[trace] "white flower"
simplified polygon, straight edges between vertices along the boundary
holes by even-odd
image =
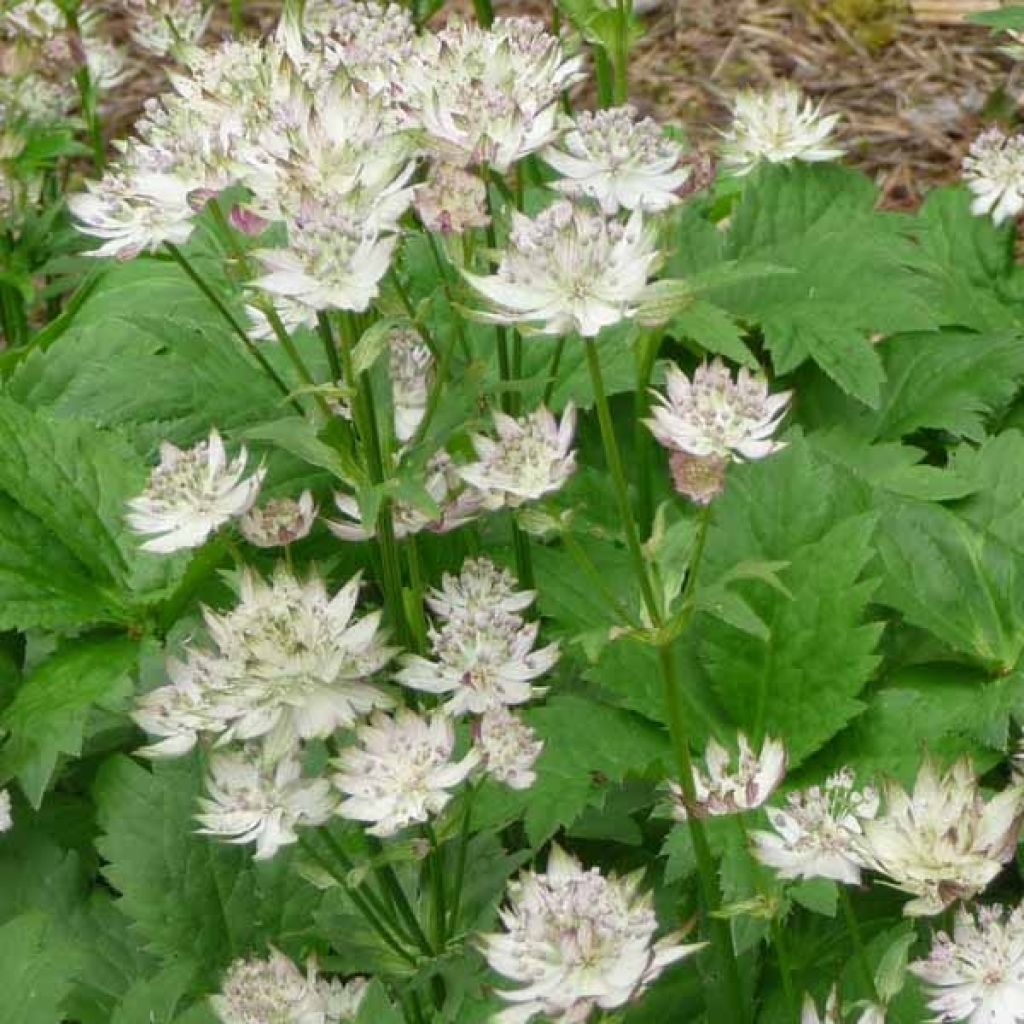
[[[501,705],[521,705],[547,692],[532,685],[534,680],[550,671],[559,659],[558,643],[534,651],[540,623],[524,623],[521,617],[496,609],[481,609],[472,616],[455,618],[430,631],[433,660],[417,655],[407,655],[396,677],[398,682],[413,689],[438,694],[452,694],[444,708],[452,715],[479,714]]]
[[[713,738],[709,740],[705,755],[706,774],[697,764],[692,768],[696,799],[694,813],[699,817],[712,817],[732,814],[760,807],[775,791],[784,777],[786,768],[786,749],[780,741],[766,737],[759,755],[755,755],[746,736],[742,732],[738,736],[739,754],[735,770],[732,766],[733,755]],[[674,818],[684,822],[688,816],[682,788],[676,781],[670,781]]]
[[[165,57],[186,44],[196,43],[202,35],[213,12],[213,7],[205,8],[201,0],[119,0],[130,20],[130,31],[133,42],[142,50],[154,56]]]
[[[228,731],[224,738],[253,739],[276,731],[280,743],[287,745],[295,737],[303,739],[329,736],[336,728],[352,726],[358,717],[375,708],[391,706],[390,697],[366,681],[389,661],[395,651],[381,642],[379,611],[353,619],[361,581],[357,575],[331,598],[323,580],[313,573],[303,582],[279,565],[270,584],[248,569],[242,575],[240,604],[226,614],[205,613],[207,627],[217,647],[219,682],[213,694],[214,707]]]
[[[369,722],[356,730],[357,745],[348,748],[334,761],[340,772],[334,776],[334,784],[345,796],[337,812],[342,816],[357,821],[374,823],[366,830],[375,836],[388,837],[411,824],[425,822],[442,811],[451,798],[450,790],[459,785],[477,765],[480,755],[472,750],[459,762],[454,761],[455,733],[452,719],[438,711],[425,717],[403,708],[393,717],[375,712]]]
[[[201,546],[213,532],[233,518],[241,516],[251,507],[257,496],[265,474],[262,466],[246,477],[248,457],[246,449],[242,446],[236,458],[229,462],[219,433],[212,429],[209,439],[183,451],[167,441],[160,445],[160,464],[152,471],[146,488],[142,494],[128,502],[127,523],[136,533],[153,538],[140,545],[144,551],[166,553]]]
[[[12,803],[10,794],[7,789],[0,789],[0,833],[8,831],[13,827],[12,808]]]
[[[1018,1024],[1024,1020],[1024,906],[1018,906],[1007,914],[1000,905],[972,909],[963,906],[957,911],[952,938],[945,932],[938,932],[928,958],[910,964],[910,970],[929,986],[929,1007],[936,1015],[932,1020],[936,1022],[968,1022],[972,1024]]]
[[[239,524],[240,531],[247,541],[259,547],[265,548],[288,545],[308,536],[315,520],[317,509],[311,492],[306,490],[296,499],[274,499],[259,507],[254,506],[242,518]]]
[[[559,132],[557,103],[562,92],[581,78],[582,57],[567,58],[558,39],[547,33],[542,22],[524,18],[497,18],[489,30],[466,24],[452,24],[436,34],[422,35],[413,56],[402,65],[399,86],[404,102],[413,109],[431,147],[452,164],[487,164],[503,174],[516,161],[550,143]]]
[[[963,161],[963,177],[974,198],[971,209],[975,215],[991,215],[996,226],[1024,211],[1024,135],[1008,136],[996,126],[984,131],[972,144],[968,155]]]
[[[478,434],[471,437],[478,461],[458,468],[460,477],[480,492],[486,508],[516,507],[560,489],[575,470],[575,453],[572,449],[576,420],[575,407],[569,402],[559,422],[543,405],[524,417],[517,419],[495,410],[493,416],[497,439]]]
[[[785,808],[768,808],[767,815],[775,832],[759,831],[752,833],[755,858],[773,868],[781,878],[825,878],[848,884],[859,884],[864,861],[856,845],[868,820],[877,813],[879,800],[876,792],[869,788],[859,792],[854,789],[853,772],[845,770],[827,779],[823,788],[815,786],[805,791],[788,794]]]
[[[306,974],[302,973],[291,960],[272,947],[269,959],[236,960],[230,967],[223,980],[220,993],[210,998],[211,1006],[222,1024],[336,1024],[354,1018],[366,989],[366,979],[355,979],[345,984],[334,978],[329,982],[319,977],[314,960],[308,960]]]
[[[765,93],[745,91],[738,94],[734,102],[732,126],[725,134],[722,149],[723,161],[739,175],[749,174],[761,161],[784,163],[796,160],[807,162],[830,161],[842,156],[843,151],[832,143],[831,137],[838,121],[838,115],[822,116],[820,106],[802,97],[798,88],[789,82]]]
[[[397,328],[389,333],[389,363],[394,411],[395,435],[398,441],[404,443],[413,438],[426,412],[430,390],[434,377],[434,359],[429,349],[416,331],[410,328]]]
[[[711,364],[703,364],[695,370],[692,381],[673,363],[666,368],[667,386],[666,395],[653,391],[656,401],[650,418],[644,421],[658,442],[670,450],[704,458],[710,456],[738,461],[764,457],[782,448],[784,443],[770,440],[785,413],[791,397],[791,392],[769,394],[767,380],[743,367],[734,381],[727,366],[717,357]]]
[[[725,486],[726,474],[730,459],[720,456],[711,455],[702,457],[679,451],[672,451],[669,460],[669,466],[674,488],[677,493],[687,498],[698,505],[707,506],[724,492]]]
[[[484,319],[504,323],[535,323],[542,334],[578,333],[588,338],[634,314],[634,304],[642,292],[657,260],[654,231],[644,225],[640,211],[635,212],[625,225],[560,200],[532,219],[515,213],[507,247],[495,275],[484,276],[462,271],[469,284],[495,307],[494,312],[478,314]]]
[[[82,39],[91,81],[99,91],[110,91],[123,83],[130,77],[131,73],[125,52],[109,40],[91,33]]]
[[[198,831],[239,844],[256,842],[255,860],[271,859],[281,847],[298,841],[296,827],[323,824],[335,810],[336,799],[327,779],[303,779],[298,758],[291,755],[280,758],[273,766],[262,763],[260,752],[252,750],[216,752],[211,756],[207,784],[208,797],[200,798],[201,813],[196,816],[203,827]]]
[[[536,595],[535,591],[516,589],[517,580],[508,570],[497,567],[489,558],[471,558],[464,562],[458,576],[443,573],[441,587],[430,591],[426,598],[428,606],[435,615],[444,620],[459,618],[472,620],[480,611],[494,611],[515,614],[529,607]]]
[[[532,728],[501,704],[485,712],[475,727],[476,745],[483,759],[485,770],[497,780],[512,789],[521,790],[530,788],[537,778],[533,766],[545,746]]]
[[[271,303],[269,296],[265,297],[277,315],[285,329],[290,335],[301,328],[316,330],[318,325],[317,310],[300,301],[275,294]],[[251,326],[248,332],[250,336],[261,341],[276,340],[277,334],[266,311],[258,305],[250,303],[244,307]]]
[[[514,1005],[494,1017],[495,1024],[524,1024],[538,1015],[567,1024],[582,1024],[595,1009],[613,1010],[635,999],[668,967],[700,949],[701,945],[681,945],[676,934],[654,941],[657,923],[649,895],[639,893],[640,876],[605,877],[595,869],[587,870],[574,858],[555,845],[550,852],[546,873],[526,871],[508,885],[508,902],[500,913],[505,932],[482,936],[481,950],[493,970],[523,987],[498,992],[501,997]]]
[[[677,194],[693,169],[680,165],[683,153],[682,146],[666,136],[660,126],[650,118],[639,119],[635,108],[628,106],[578,114],[574,126],[560,142],[544,150],[543,159],[563,177],[552,186],[570,197],[585,197],[597,201],[605,214],[614,215],[621,209],[654,212],[665,210],[679,201]]]
[[[479,176],[447,163],[433,165],[426,181],[417,187],[414,200],[415,209],[424,227],[429,231],[446,235],[456,235],[477,227],[486,227],[490,222],[486,201],[487,197],[486,186]]]
[[[841,1024],[840,1008],[837,989],[834,985],[828,995],[824,1010],[824,1017],[819,1015],[813,999],[810,994],[805,994],[802,1008],[800,1024]]]
[[[938,914],[957,899],[971,899],[983,890],[1013,856],[1024,815],[1024,786],[1014,785],[986,802],[981,793],[971,760],[959,759],[945,775],[940,775],[936,762],[926,756],[911,795],[893,782],[885,786],[885,813],[865,824],[860,849],[870,867],[889,876],[897,887],[915,896],[903,909],[909,917]]]
[[[175,174],[141,168],[136,170],[128,166],[120,170],[117,166],[97,182],[86,182],[87,192],[71,196],[68,203],[79,231],[105,241],[91,254],[99,258],[129,259],[144,251],[154,251],[167,242],[179,245],[187,241],[193,231],[195,211],[189,201],[191,184]]]

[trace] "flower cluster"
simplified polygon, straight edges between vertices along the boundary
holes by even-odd
[[[1007,136],[998,126],[988,129],[974,140],[963,163],[963,177],[974,197],[971,209],[977,215],[990,215],[997,225],[1019,214],[1024,208],[1024,135]]]
[[[488,772],[514,788],[524,788],[533,782],[532,766],[542,748],[531,729],[507,710],[544,694],[533,682],[553,668],[559,656],[557,643],[535,650],[540,624],[526,622],[521,614],[532,602],[535,594],[516,590],[513,577],[484,558],[467,561],[458,577],[445,574],[441,587],[427,599],[437,621],[430,631],[431,658],[408,654],[396,678],[402,685],[421,691],[449,696],[444,708],[452,715],[482,715],[474,733]]]
[[[218,994],[211,998],[211,1006],[222,1024],[336,1024],[355,1019],[367,987],[366,979],[357,978],[345,983],[335,979],[328,981],[319,977],[315,961],[309,960],[305,975],[280,951],[272,949],[268,959],[236,960],[227,971]]]
[[[622,878],[604,876],[595,869],[586,870],[576,859],[556,846],[551,849],[546,872],[526,871],[508,886],[508,903],[500,913],[505,932],[483,936],[482,953],[494,970],[522,987],[498,991],[501,997],[514,1005],[493,1018],[503,1024],[522,1024],[538,1016],[568,1024],[584,1021],[594,1009],[613,1010],[626,1004],[652,983],[666,968],[697,951],[701,945],[682,945],[677,934],[654,940],[657,924],[650,897],[639,893],[640,878],[637,874]]]

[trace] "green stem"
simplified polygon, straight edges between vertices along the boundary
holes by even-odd
[[[839,884],[839,890],[840,902],[848,932],[852,943],[859,972],[872,1000],[877,1003],[879,999],[867,957],[866,950],[860,930],[859,923],[854,910],[848,889],[845,885]]]
[[[473,804],[478,787],[476,783],[471,783],[466,793],[462,819],[459,836],[459,843],[453,889],[453,895],[447,930],[449,936],[454,936],[458,929],[467,860]]]
[[[426,956],[433,956],[434,952],[429,940],[420,923],[391,865],[385,864],[373,867],[379,882],[387,891],[416,943]]]
[[[303,413],[302,405],[292,396],[288,386],[269,362],[221,298],[197,271],[176,245],[165,241],[164,246],[172,258],[218,311],[222,317],[267,375],[284,395],[288,397],[296,412]]]
[[[793,981],[792,970],[784,928],[780,924],[777,918],[773,918],[771,924],[772,939],[781,977],[785,997],[789,1010],[790,1018],[794,1021],[798,1019],[799,1011],[799,1005]]]
[[[511,517],[512,534],[518,580],[520,588],[530,590],[535,589],[535,578],[529,541],[529,537],[519,526],[515,518],[515,512],[511,511]]]
[[[473,0],[473,5],[476,17],[481,26],[485,28],[489,28],[493,22],[494,16],[491,0]]]
[[[637,380],[634,395],[634,445],[638,500],[638,510],[637,517],[644,537],[649,535],[653,523],[654,509],[654,441],[645,423],[650,409],[650,396],[649,391],[660,340],[656,334],[644,333],[638,340],[636,355]]]
[[[548,406],[551,400],[554,389],[558,382],[557,378],[567,341],[567,337],[561,336],[557,342],[552,357],[548,372],[548,378],[542,398],[542,404]]]
[[[244,20],[244,0],[230,0],[230,10],[232,30],[233,34],[237,37],[242,35],[245,27]]]
[[[319,850],[309,837],[299,834],[299,844],[345,891],[348,897],[385,943],[399,956],[411,966],[416,966],[417,961],[385,925],[369,900],[355,889],[348,881]]]
[[[419,322],[414,305],[408,292],[405,288],[395,270],[391,268],[388,272],[389,279],[396,291],[409,319],[434,358],[438,359],[438,350],[436,344],[424,325]]]
[[[429,232],[424,232],[441,280],[445,297],[450,307],[455,308],[454,297],[447,265],[442,257],[433,234]],[[472,353],[465,332],[463,319],[460,315],[454,318],[457,336],[464,355],[467,361],[472,360]]]
[[[445,889],[441,847],[432,824],[428,822],[424,826],[424,832],[430,843],[429,868],[432,892],[431,901],[431,920],[434,948],[439,953],[444,949],[446,939],[447,903]]]
[[[599,106],[603,108],[611,107],[614,103],[614,86],[612,64],[607,51],[604,47],[598,44],[593,47],[593,51]]]
[[[335,382],[340,382],[343,377],[343,370],[328,316],[323,312],[317,312],[317,321],[320,335],[332,377]]]
[[[627,103],[629,91],[628,80],[630,15],[632,10],[632,0],[617,0],[618,20],[616,35],[615,39],[616,49],[614,60],[614,101],[617,106]]]
[[[416,643],[416,650],[422,654],[427,648],[427,626],[424,608],[424,586],[417,537],[413,535],[408,538],[405,546],[409,570],[410,596],[410,623]]]

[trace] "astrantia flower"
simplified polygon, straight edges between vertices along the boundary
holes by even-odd
[[[937,1015],[930,1019],[939,1022],[968,1022],[972,1024],[1018,1024],[1024,1020],[1024,906],[1018,906],[1007,914],[1001,906],[974,908],[962,907],[957,911],[952,938],[945,932],[938,932],[928,958],[911,964],[909,969],[929,987],[929,1008]]]
[[[291,755],[280,758],[273,766],[261,762],[261,753],[255,749],[213,753],[210,762],[206,797],[200,799],[201,813],[196,816],[202,827],[199,831],[237,844],[256,843],[255,860],[271,859],[281,847],[298,841],[296,827],[324,824],[336,807],[336,798],[328,781],[321,778],[303,779],[299,760]]]
[[[195,211],[189,200],[192,185],[175,174],[145,169],[134,170],[129,166],[124,169],[115,168],[97,182],[86,182],[87,192],[71,196],[68,202],[79,232],[105,240],[91,255],[101,258],[129,259],[144,251],[154,251],[165,243],[183,244],[192,234]]]
[[[403,101],[413,109],[430,145],[447,162],[455,164],[487,164],[503,174],[513,163],[551,142],[559,132],[557,103],[562,92],[581,77],[581,57],[567,58],[558,39],[548,34],[542,22],[525,18],[497,18],[490,29],[454,23],[436,34],[423,34],[411,58],[403,64],[400,80]]]
[[[724,137],[722,152],[724,162],[738,175],[748,174],[761,162],[784,163],[796,160],[807,162],[831,161],[842,156],[843,151],[832,143],[831,137],[838,121],[838,115],[822,115],[820,106],[803,97],[794,85],[787,83],[768,92],[760,93],[749,91],[742,92],[735,98],[732,125]]]
[[[251,508],[242,518],[239,524],[240,531],[248,542],[266,548],[288,545],[304,538],[308,535],[315,520],[317,509],[311,492],[307,490],[302,493],[298,499],[274,499],[261,506]]]
[[[575,409],[571,403],[564,410],[560,421],[543,406],[519,420],[495,410],[493,415],[497,438],[477,434],[471,439],[479,461],[458,467],[460,477],[479,491],[487,508],[516,507],[528,501],[533,501],[561,488],[575,470],[575,452],[571,450],[576,420]]]
[[[728,458],[734,461],[762,458],[782,448],[784,443],[770,440],[785,413],[791,397],[790,391],[770,395],[766,379],[742,367],[734,381],[728,367],[718,358],[710,364],[703,364],[695,370],[692,381],[674,364],[667,365],[667,393],[652,392],[656,400],[649,419],[644,420],[658,442],[670,450],[700,457]]]
[[[739,756],[733,769],[733,754],[713,739],[709,741],[704,758],[706,772],[696,765],[692,768],[696,799],[694,813],[701,818],[733,814],[760,807],[778,787],[784,777],[786,766],[786,750],[780,741],[766,737],[759,756],[754,753],[746,736],[742,732],[738,736]],[[684,822],[688,815],[682,788],[677,782],[672,781],[668,783],[672,796],[674,817]]]
[[[711,455],[702,457],[679,451],[673,451],[669,460],[670,475],[676,492],[698,505],[707,506],[724,492],[727,468],[730,460],[726,457]]]
[[[213,532],[230,520],[246,513],[257,497],[266,470],[260,467],[246,477],[248,455],[243,446],[234,460],[229,461],[219,434],[213,429],[208,440],[184,451],[166,441],[160,447],[160,464],[152,471],[145,492],[128,502],[127,522],[135,532],[152,538],[141,545],[143,550],[159,553],[168,553],[202,545]]]
[[[544,150],[543,159],[563,177],[552,186],[570,197],[585,197],[597,201],[605,214],[614,215],[621,209],[659,212],[678,202],[677,191],[685,182],[692,169],[680,164],[683,153],[681,145],[665,136],[660,126],[650,118],[639,119],[635,108],[628,106],[578,114],[574,126],[560,142]]]
[[[12,810],[12,803],[9,791],[6,789],[0,789],[0,833],[8,831],[13,827]]]
[[[199,0],[120,0],[120,4],[129,18],[131,37],[136,46],[153,56],[165,57],[184,45],[195,43],[203,34],[213,11],[212,5],[208,8]]]
[[[789,794],[784,808],[770,808],[766,813],[775,832],[759,831],[752,833],[755,858],[773,868],[781,878],[825,878],[849,884],[858,884],[865,864],[857,845],[867,822],[878,812],[878,793],[869,788],[859,792],[855,790],[853,772],[843,771],[826,780],[824,787],[814,786],[807,790]]]
[[[975,215],[990,215],[997,225],[1019,214],[1024,208],[1024,135],[1009,136],[996,126],[984,131],[972,144],[963,164],[963,175],[965,183],[974,196],[971,209]]]
[[[819,1016],[814,1000],[810,994],[805,994],[802,1008],[800,1024],[841,1024],[840,1008],[837,987],[833,986],[828,995],[824,1008],[824,1016]]]
[[[490,222],[486,202],[487,196],[485,184],[479,176],[452,165],[442,163],[433,165],[426,182],[416,187],[414,206],[423,226],[429,231],[446,235],[463,234],[467,229],[486,227]]]
[[[211,1006],[222,1024],[336,1024],[354,1018],[366,989],[365,979],[354,979],[346,985],[336,979],[329,981],[318,977],[315,963],[310,959],[304,975],[290,959],[272,948],[268,959],[236,960],[228,970],[223,980],[220,993],[210,998]]]
[[[641,879],[638,873],[622,878],[604,876],[596,869],[585,870],[575,858],[555,846],[550,851],[546,873],[526,871],[508,885],[508,902],[499,913],[506,931],[482,936],[481,949],[491,968],[522,987],[497,993],[513,1005],[493,1018],[500,1024],[522,1024],[538,1016],[568,1024],[582,1024],[595,1009],[613,1010],[635,999],[669,966],[696,952],[702,945],[681,945],[676,934],[654,941],[657,923],[650,896],[639,892]]]
[[[457,576],[449,573],[443,573],[441,587],[430,591],[426,597],[427,605],[436,616],[447,621],[457,618],[472,620],[479,612],[494,611],[515,614],[528,608],[536,596],[535,591],[517,589],[517,580],[508,570],[498,567],[489,559],[480,557],[465,560]]]
[[[486,772],[511,789],[523,790],[532,786],[537,777],[533,767],[545,744],[538,739],[534,730],[505,707],[500,705],[484,713],[475,727],[476,746],[482,756]]]
[[[389,364],[394,412],[395,435],[399,442],[409,441],[415,434],[426,412],[430,390],[434,375],[434,359],[429,349],[416,331],[410,328],[398,328],[390,332],[388,339],[389,351]]]
[[[206,624],[217,647],[216,669],[221,675],[214,701],[232,738],[250,739],[276,732],[284,745],[293,737],[304,739],[327,736],[339,727],[351,727],[358,717],[374,708],[391,706],[387,695],[366,681],[392,658],[394,650],[385,645],[380,634],[380,612],[372,612],[360,618],[353,618],[361,582],[357,575],[331,598],[322,579],[313,573],[304,582],[280,565],[269,584],[248,569],[242,575],[240,604],[225,614],[205,612]]]
[[[533,219],[514,213],[508,244],[495,274],[486,276],[463,272],[469,284],[495,307],[492,312],[479,315],[495,322],[536,324],[540,332],[550,334],[578,333],[586,338],[596,336],[601,330],[631,316],[657,259],[654,232],[643,224],[641,213],[635,212],[626,225],[574,206],[564,199],[553,204]]]
[[[865,825],[860,847],[870,867],[890,877],[897,887],[915,896],[903,909],[908,916],[934,915],[959,899],[971,899],[983,890],[1013,857],[1024,814],[1024,786],[1012,786],[985,802],[971,761],[966,758],[957,761],[945,775],[940,775],[936,762],[926,756],[911,795],[892,782],[885,787],[885,813]]]
[[[439,711],[425,717],[403,708],[393,717],[377,712],[356,733],[357,744],[344,750],[334,763],[340,769],[333,779],[336,786],[345,796],[337,812],[343,817],[373,824],[366,830],[374,835],[384,837],[393,835],[410,824],[425,822],[442,811],[452,797],[450,792],[464,780],[478,763],[479,754],[472,750],[460,761],[454,761],[455,732],[452,720]]]

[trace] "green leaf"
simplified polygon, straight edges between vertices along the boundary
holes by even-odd
[[[1018,332],[982,335],[963,332],[903,335],[885,342],[884,348],[887,379],[874,423],[874,436],[882,440],[894,440],[925,427],[942,429],[975,441],[985,436],[984,417],[1013,397],[1024,374],[1024,340]]]
[[[76,950],[61,935],[56,923],[44,913],[32,912],[15,919],[0,927],[0,990],[3,994],[0,1004],[0,1024],[59,1024],[64,1018],[60,1006],[70,987],[71,979],[77,968]]]
[[[954,450],[951,456],[951,469],[971,486],[970,499],[958,506],[958,514],[978,527],[1013,548],[1019,555],[1024,556],[1024,518],[1020,514],[1024,499],[1024,435],[1018,430],[1010,430],[988,439],[978,448],[964,445]]]
[[[176,1012],[186,1000],[197,972],[195,965],[187,961],[176,961],[167,965],[154,976],[137,981],[125,994],[110,1017],[110,1024],[171,1024],[176,1018]]]
[[[837,166],[762,167],[746,185],[732,223],[727,254],[741,262],[752,260],[791,268],[795,273],[748,282],[741,288],[711,289],[707,298],[734,314],[760,322],[777,372],[785,374],[811,358],[846,391],[871,407],[877,403],[883,374],[878,354],[868,339],[871,334],[932,328],[936,323],[924,297],[920,275],[913,272],[921,259],[909,241],[903,222],[894,216],[875,212],[875,188],[861,175]]]
[[[908,621],[932,633],[942,642],[988,666],[1008,670],[1016,664],[1024,644],[1024,569],[1020,556],[996,537],[986,534],[947,509],[931,505],[907,504],[893,508],[883,519],[877,547],[886,571],[877,599],[901,612]]]
[[[724,356],[740,364],[756,367],[757,361],[743,341],[746,332],[737,324],[734,316],[710,302],[696,298],[685,309],[674,316],[666,329],[677,337],[691,338],[707,352]]]
[[[999,30],[1014,31],[1024,30],[1024,6],[1010,5],[996,10],[976,12],[968,15],[965,20],[978,24],[985,25]]]
[[[13,700],[0,717],[0,724],[9,735],[0,753],[0,772],[7,776],[16,775],[29,801],[38,808],[61,755],[76,756],[80,754],[90,713],[97,707],[108,711],[120,709],[133,690],[132,681],[139,655],[139,641],[127,637],[79,640],[71,642],[35,669],[18,689]]]
[[[803,880],[792,885],[787,889],[788,894],[795,902],[817,914],[832,918],[836,916],[838,901],[838,884],[831,879],[813,878]]]
[[[283,851],[269,863],[254,863],[250,851],[195,834],[195,802],[201,787],[200,773],[194,760],[155,765],[150,771],[121,756],[106,761],[98,775],[95,790],[101,836],[95,845],[107,862],[103,874],[120,895],[117,907],[131,919],[145,948],[163,957],[188,955],[213,977],[233,958],[264,949],[268,942],[286,945],[300,942],[310,928],[319,895],[291,871],[289,852]]]

